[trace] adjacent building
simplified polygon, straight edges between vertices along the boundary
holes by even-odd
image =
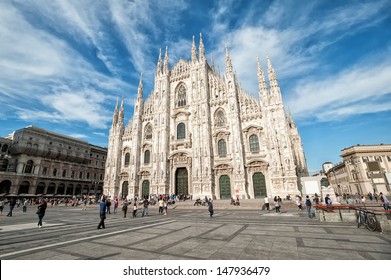
[[[376,193],[382,192],[389,195],[391,194],[390,184],[391,174],[391,144],[381,144],[379,145],[357,145],[343,149],[341,155],[343,162],[337,164],[327,171],[327,178],[337,194],[341,194],[345,193],[349,194],[353,194],[357,193],[361,194]]]
[[[103,186],[104,172],[107,154],[107,149],[93,145],[81,140],[63,135],[40,128],[32,126],[17,130],[5,138],[0,138],[0,193],[27,194],[89,195],[99,194],[103,193]]]
[[[124,101],[114,109],[112,126],[110,130],[104,185],[104,193],[111,195],[119,195],[123,197],[142,197],[152,194],[179,194],[226,199],[233,197],[248,198],[259,198],[278,195],[282,197],[299,193],[300,177],[308,175],[305,158],[299,133],[291,115],[286,113],[275,71],[268,56],[267,59],[268,85],[264,73],[258,58],[258,72],[253,75],[258,77],[259,90],[257,98],[248,94],[242,88],[233,67],[229,53],[226,48],[226,69],[223,75],[215,71],[213,61],[210,65],[206,59],[204,44],[200,35],[198,51],[193,38],[190,60],[180,59],[170,68],[167,48],[163,60],[161,52],[158,59],[153,91],[143,100],[143,82],[141,77],[135,102],[133,118],[125,125],[124,120]]]

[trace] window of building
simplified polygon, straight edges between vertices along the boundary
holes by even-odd
[[[28,160],[25,167],[25,172],[23,173],[28,173],[28,174],[32,173],[32,171],[34,163],[32,160]]]
[[[375,161],[382,162],[382,160],[380,156],[376,156],[374,157]]]
[[[144,154],[144,164],[149,164],[150,162],[150,151],[148,150],[146,150]]]
[[[79,179],[82,179],[83,177],[83,172],[80,172],[79,175]]]
[[[67,174],[66,170],[63,170],[62,175],[62,177],[66,177],[66,172]]]
[[[86,177],[86,179],[89,179],[90,178],[90,174],[91,173],[87,172]]]
[[[363,157],[362,158],[363,162],[368,162],[369,160],[370,159],[366,156],[365,156]]]
[[[218,155],[222,157],[225,157],[227,153],[226,142],[224,139],[222,139],[218,141]]]
[[[259,152],[259,140],[257,135],[254,134],[249,137],[250,149],[251,152]]]
[[[219,110],[216,114],[215,121],[217,127],[224,127],[226,124],[226,119],[225,114],[223,110]]]
[[[128,166],[130,162],[130,153],[126,153],[125,155],[124,166]]]
[[[48,171],[47,167],[43,167],[42,174],[43,175],[47,175],[47,169]]]
[[[55,176],[57,176],[57,169],[55,168],[54,167],[52,175]]]
[[[177,127],[177,139],[185,139],[185,124],[183,123],[179,123]]]
[[[75,171],[73,169],[71,172],[71,178],[74,178],[75,176]]]
[[[177,97],[178,95],[177,102],[177,107],[182,107],[186,105],[186,90],[183,84],[179,87]]]
[[[146,126],[145,131],[145,139],[152,139],[152,125],[150,124]]]

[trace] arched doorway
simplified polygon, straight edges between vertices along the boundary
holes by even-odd
[[[266,182],[264,174],[260,172],[256,172],[258,173],[254,173],[253,176],[252,181],[253,179],[254,198],[262,198],[267,196],[266,186]]]
[[[9,193],[10,191],[10,189],[12,184],[10,180],[3,180],[2,182],[1,180],[0,187],[0,193]]]
[[[37,186],[36,193],[34,194],[43,194],[45,193],[45,189],[46,185],[44,182],[40,182]]]
[[[51,183],[48,185],[47,192],[45,193],[50,194],[55,194],[55,190],[56,186],[55,183]]]
[[[142,184],[142,198],[146,198],[144,197],[148,198],[149,196],[149,190],[150,184],[148,180],[144,180]]]
[[[187,195],[188,195],[188,172],[186,168],[178,168],[176,171],[176,177],[175,184],[176,182],[175,189],[175,194],[178,195],[182,195],[180,194]]]
[[[123,199],[127,197],[128,195],[128,181],[124,181],[122,185],[122,188],[121,195]]]
[[[27,181],[23,181],[20,185],[18,190],[18,194],[28,194],[29,192],[30,183]]]
[[[65,186],[62,182],[61,185],[60,183],[57,189],[57,194],[63,195],[64,193],[65,195]]]
[[[219,178],[220,194],[220,199],[230,199],[231,197],[231,192],[230,179],[228,175],[223,175]]]
[[[82,192],[82,188],[80,184],[77,184],[75,190],[74,195],[80,195]]]
[[[66,195],[73,195],[74,189],[74,185],[73,184],[69,184],[66,190]]]

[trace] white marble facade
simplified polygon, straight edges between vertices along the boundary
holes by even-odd
[[[258,98],[249,95],[240,87],[227,48],[226,53],[226,70],[223,76],[215,72],[213,63],[209,65],[206,58],[201,36],[198,51],[193,38],[191,60],[179,59],[171,70],[169,66],[167,48],[163,60],[160,52],[156,70],[154,89],[145,101],[143,98],[143,83],[141,78],[135,103],[133,118],[124,126],[124,102],[115,108],[109,139],[104,186],[104,194],[132,197],[136,196],[141,197],[148,194],[188,194],[194,198],[207,196],[217,199],[226,199],[230,197],[253,198],[293,195],[299,192],[299,177],[307,175],[306,164],[300,136],[291,115],[286,114],[275,72],[268,56],[268,86],[262,68],[258,59],[258,79],[259,87]]]

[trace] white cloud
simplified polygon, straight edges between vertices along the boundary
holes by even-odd
[[[304,80],[298,85],[289,96],[287,102],[293,114],[299,118],[312,118],[319,121],[328,121],[359,114],[384,111],[390,110],[391,106],[391,102],[383,102],[379,104],[378,100],[391,93],[390,72],[391,74],[391,62],[390,55],[384,54],[388,59],[381,62],[369,64],[368,61],[357,65],[321,80]]]

